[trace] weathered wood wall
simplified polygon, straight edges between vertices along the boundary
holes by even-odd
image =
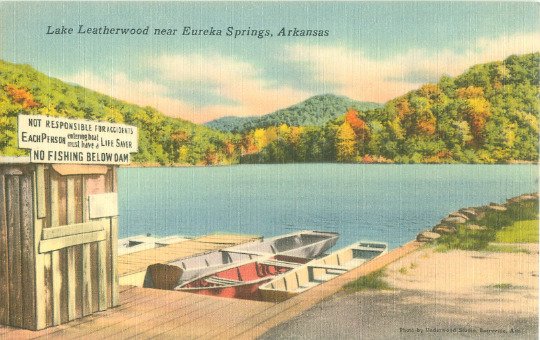
[[[32,172],[30,167],[26,166],[2,167],[0,174],[0,314],[0,323],[29,328],[35,323],[35,273],[33,264],[34,260],[34,245],[32,191]]]
[[[95,194],[116,192],[116,167],[99,166],[29,165],[11,165],[1,164],[0,172],[0,323],[31,329],[39,329],[59,324],[109,308],[118,304],[118,280],[116,264],[117,216],[90,220],[87,196]]]

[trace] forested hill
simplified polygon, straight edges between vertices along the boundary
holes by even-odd
[[[20,112],[124,123],[137,126],[139,130],[139,152],[132,157],[135,162],[169,164],[228,164],[242,162],[275,163],[290,162],[354,162],[441,163],[500,163],[518,161],[538,162],[539,112],[539,75],[540,53],[519,56],[511,56],[505,60],[474,66],[461,75],[453,78],[444,75],[437,84],[426,84],[381,106],[374,104],[369,108],[360,108],[358,103],[346,98],[328,95],[317,96],[297,105],[253,120],[258,124],[243,125],[240,133],[223,132],[183,120],[167,117],[152,108],[136,106],[78,86],[70,85],[47,76],[26,65],[19,65],[0,61],[0,155],[22,155],[26,152],[17,148],[17,116]],[[310,114],[303,117],[301,112]]]
[[[416,90],[389,101],[381,108],[362,111],[350,110],[340,117],[319,128],[307,127],[293,128],[285,126],[278,128],[255,129],[245,134],[244,139],[253,141],[253,152],[243,158],[243,162],[313,162],[328,161],[351,162],[446,163],[500,163],[518,161],[538,162],[539,112],[540,105],[539,92],[539,75],[540,53],[511,56],[505,60],[473,66],[463,74],[454,78],[443,76],[437,84],[426,84]]]
[[[183,120],[167,117],[151,107],[141,107],[77,86],[67,84],[57,79],[51,78],[27,65],[12,64],[0,60],[0,155],[22,155],[26,152],[17,148],[17,116],[20,112],[75,118],[123,123],[137,126],[139,130],[139,152],[133,155],[133,162],[166,164],[175,163],[187,164],[232,163],[237,162],[240,152],[234,148],[238,137]]]
[[[241,132],[257,128],[262,128],[284,124],[291,126],[321,126],[333,119],[343,114],[347,109],[352,108],[361,111],[381,107],[380,103],[364,102],[353,100],[344,96],[338,96],[331,94],[325,94],[312,97],[302,102],[286,108],[262,116],[252,117],[223,117],[209,122],[204,125],[223,131],[232,132]]]

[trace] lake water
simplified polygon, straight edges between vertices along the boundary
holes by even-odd
[[[201,235],[216,232],[246,233],[268,236],[291,232],[298,229],[334,230],[342,234],[337,246],[344,246],[361,239],[387,241],[392,248],[412,240],[418,232],[434,225],[449,213],[463,207],[483,205],[492,202],[503,202],[507,198],[524,193],[538,191],[538,167],[534,165],[364,165],[342,164],[286,164],[282,165],[244,165],[221,167],[153,168],[123,168],[119,170],[120,237],[149,233],[161,236],[177,234],[184,235]]]

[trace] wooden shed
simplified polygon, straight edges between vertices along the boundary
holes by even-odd
[[[118,305],[117,249],[117,188],[116,165],[30,164],[27,157],[0,157],[0,324],[36,330],[63,323]]]

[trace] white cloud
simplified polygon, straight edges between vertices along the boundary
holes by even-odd
[[[186,54],[184,55],[163,55],[151,61],[149,65],[158,71],[159,76],[171,81],[179,83],[188,83],[194,86],[201,86],[206,91],[235,103],[239,105],[228,105],[224,104],[203,106],[199,115],[207,120],[222,116],[233,115],[239,116],[262,115],[284,107],[292,105],[308,97],[312,94],[289,86],[276,85],[265,79],[260,70],[254,64],[219,55]]]
[[[116,72],[109,75],[99,75],[86,70],[60,78],[135,104],[152,106],[172,117],[180,117],[198,123],[229,115],[241,116],[262,115],[295,104],[315,94],[290,86],[277,84],[265,78],[260,69],[255,64],[219,55],[179,54],[175,55],[163,55],[141,64],[157,73],[155,79],[164,79],[173,86],[193,86],[195,93],[209,93],[214,97],[221,97],[234,104],[208,104],[203,101],[195,104],[176,98],[169,87],[156,80],[134,80],[124,73]],[[370,59],[363,51],[339,46],[326,46],[299,44],[286,47],[282,62],[287,63],[295,62],[312,71],[318,82],[335,86],[337,94],[345,95],[357,100],[383,102],[417,88],[426,78],[435,81],[443,74],[458,75],[472,65],[497,60],[501,60],[512,54],[522,54],[540,50],[540,33],[501,37],[496,39],[479,39],[469,50],[462,52],[447,50],[433,52],[417,49],[412,49],[383,60]]]
[[[375,60],[367,57],[363,51],[340,47],[334,47],[300,44],[292,45],[287,48],[287,60],[300,63],[315,70],[316,80],[322,82],[329,82],[337,86],[339,93],[358,100],[383,102],[417,88],[424,80],[414,81],[409,78],[410,74],[426,75],[435,81],[443,74],[455,76],[461,73],[474,64],[483,63],[503,59],[512,54],[520,54],[540,51],[540,33],[533,33],[501,37],[496,39],[480,39],[468,50],[462,53],[449,50],[443,50],[436,52],[430,52],[418,49],[412,49],[383,60]]]
[[[92,72],[84,71],[60,78],[134,104],[152,106],[170,116],[183,118],[195,122],[200,123],[224,116],[239,116],[262,115],[284,107],[292,105],[308,98],[312,94],[286,86],[275,86],[261,76],[260,72],[253,64],[217,55],[207,56],[193,54],[191,55],[165,55],[152,60],[145,64],[157,71],[158,77],[173,83],[187,83],[191,86],[199,87],[204,92],[210,92],[215,96],[222,97],[235,104],[210,104],[200,103],[196,105],[173,97],[169,87],[150,80],[137,81],[129,79],[125,73],[115,73],[109,76],[101,76]]]
[[[169,89],[165,86],[149,80],[136,81],[130,80],[126,74],[122,73],[115,73],[108,76],[101,76],[89,71],[83,71],[78,73],[66,76],[61,78],[66,81],[79,84],[84,87],[106,94],[115,98],[123,100],[143,106],[150,106],[156,108],[173,117],[184,117],[177,113],[181,113],[193,114],[193,108],[186,103],[168,96]]]

